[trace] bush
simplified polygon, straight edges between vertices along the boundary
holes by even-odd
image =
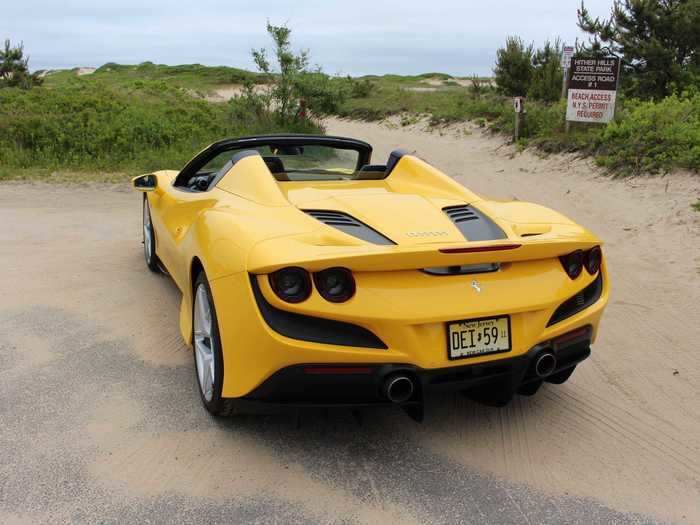
[[[700,93],[682,99],[674,95],[657,102],[649,101],[645,102],[633,99],[626,102],[616,121],[610,123],[602,132],[599,140],[600,164],[624,174],[634,174],[645,172],[667,171],[674,167],[679,167],[700,170]]]
[[[311,73],[305,73],[298,76],[295,82],[295,93],[299,98],[304,100],[308,109],[316,115],[327,115],[337,112],[340,104],[347,96],[348,88],[347,83],[341,79],[329,77],[321,72],[315,72]]]
[[[375,89],[375,83],[368,78],[358,79],[354,79],[348,75],[347,80],[350,86],[349,91],[349,96],[352,98],[366,98],[370,96]]]
[[[76,82],[54,88],[37,88],[27,91],[14,88],[0,90],[0,156],[4,168],[97,169],[140,172],[156,169],[177,169],[205,145],[226,137],[281,131],[318,131],[317,127],[307,122],[295,127],[278,125],[271,119],[224,104],[216,104],[193,98],[184,90],[174,88],[161,81],[137,81],[129,89],[117,88],[98,82]]]

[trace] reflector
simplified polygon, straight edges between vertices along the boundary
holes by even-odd
[[[271,287],[277,296],[285,302],[296,303],[303,301],[308,298],[311,292],[311,286],[309,274],[305,269],[298,267],[287,267],[274,272],[268,276]]]

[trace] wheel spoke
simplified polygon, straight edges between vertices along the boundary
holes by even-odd
[[[206,397],[209,393],[211,380],[210,379],[210,369],[209,365],[208,360],[204,360],[203,365],[201,387]]]
[[[211,309],[207,291],[205,286],[201,284],[197,288],[195,294],[193,322],[193,338],[194,348],[196,355],[195,359],[200,388],[205,399],[209,402],[213,396],[214,380],[216,376],[215,369],[214,341],[212,337],[212,322]]]
[[[211,324],[208,300],[206,291],[203,286],[199,286],[197,293],[197,301],[199,309],[200,321],[200,325],[198,329],[208,336],[211,336]]]
[[[198,377],[200,384],[203,384],[203,371],[204,365],[201,351],[198,344],[196,345],[195,351],[196,365]]]
[[[152,256],[152,228],[150,218],[150,214],[148,206],[147,201],[144,200],[143,209],[143,227],[144,245],[145,253],[146,257],[149,262]]]

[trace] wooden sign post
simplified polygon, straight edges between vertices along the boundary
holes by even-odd
[[[525,112],[524,105],[525,97],[516,97],[513,99],[515,116],[514,135],[514,140],[518,141],[522,133],[524,122],[524,116]]]

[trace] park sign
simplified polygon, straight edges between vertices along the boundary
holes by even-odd
[[[571,61],[571,66],[569,75],[566,120],[573,121],[595,123],[606,123],[612,120],[614,114],[620,62],[618,57],[598,58],[580,58],[574,57]]]
[[[574,53],[574,46],[564,46],[563,48],[561,60],[561,65],[562,69],[566,70],[570,68],[571,64],[571,60]]]

